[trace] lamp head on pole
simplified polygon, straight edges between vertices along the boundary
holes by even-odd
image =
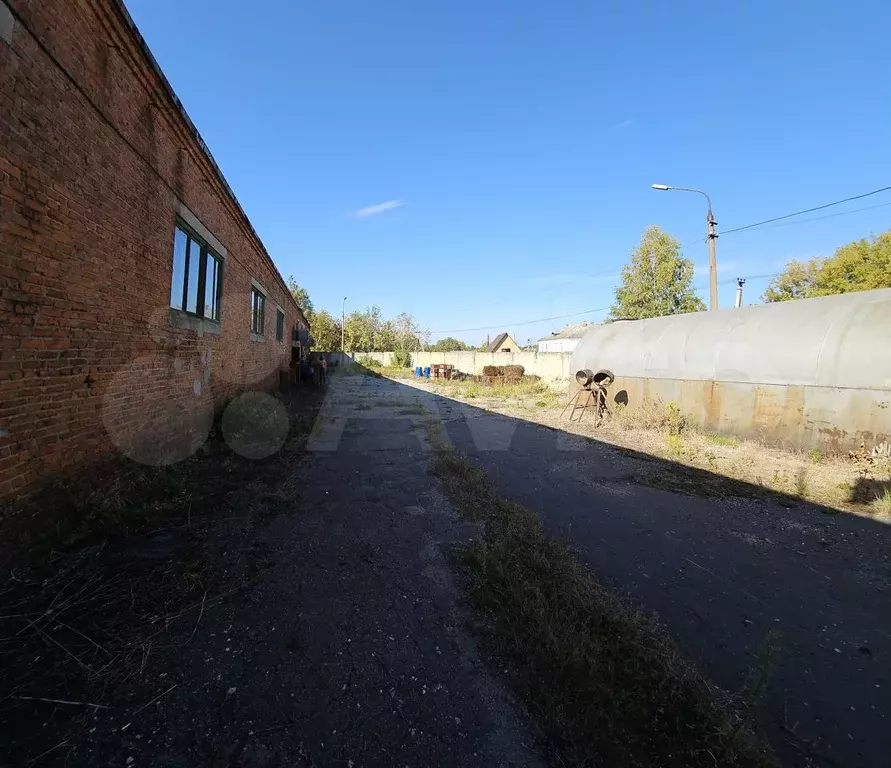
[[[652,184],[651,187],[656,190],[665,191],[672,189],[670,186],[662,184]]]

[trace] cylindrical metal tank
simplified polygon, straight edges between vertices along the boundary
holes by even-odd
[[[796,446],[837,450],[883,442],[891,433],[891,288],[826,297],[634,321],[623,321],[591,327],[573,353],[572,370],[608,368],[617,376],[610,390],[615,399],[632,407],[643,397],[674,401],[689,417],[706,429],[777,441]]]

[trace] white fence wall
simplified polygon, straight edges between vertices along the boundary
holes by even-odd
[[[420,366],[425,367],[435,364],[450,364],[462,372],[475,375],[482,375],[484,365],[522,365],[527,374],[536,375],[545,380],[568,380],[573,372],[571,368],[571,353],[542,353],[534,351],[525,351],[514,353],[454,352],[412,352],[412,367]],[[342,359],[340,352],[333,352],[326,355],[330,360],[338,362],[345,358],[347,361],[360,360],[366,356],[375,359],[385,366],[389,366],[392,360],[393,352],[356,352],[346,353]]]

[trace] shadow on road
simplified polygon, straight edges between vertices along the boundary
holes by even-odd
[[[117,505],[123,517],[78,551],[50,551],[49,572],[31,580],[13,568],[5,597],[34,592],[43,602],[2,612],[23,615],[6,623],[0,709],[0,744],[24,763],[52,747],[44,764],[111,764],[134,754],[203,765],[223,753],[228,764],[267,764],[318,755],[341,764],[475,764],[479,754],[500,755],[525,741],[493,716],[505,708],[491,692],[475,690],[484,674],[467,647],[455,651],[447,570],[436,543],[457,534],[425,464],[433,448],[425,436],[430,421],[440,424],[442,440],[485,472],[501,495],[537,512],[550,535],[568,541],[597,578],[658,614],[680,646],[715,683],[734,693],[742,690],[768,642],[780,637],[766,692],[753,711],[758,725],[786,765],[887,766],[891,635],[891,525],[843,514],[715,474],[475,407],[354,366],[351,386],[333,380],[316,415],[313,395],[289,393],[284,401],[311,403],[312,418],[292,421],[289,441],[281,451],[256,460],[217,439],[186,463],[148,473],[149,485],[122,486],[141,503]],[[35,618],[42,634],[13,660],[16,632],[32,633]],[[67,507],[46,502],[46,524],[63,525]],[[264,432],[242,436],[243,419],[234,444],[262,445]],[[142,523],[134,530],[128,515],[139,513]]]
[[[487,473],[502,495],[538,512],[548,532],[569,542],[598,577],[659,614],[685,652],[697,661],[712,680],[732,692],[741,690],[771,638],[779,638],[779,650],[771,667],[769,686],[755,718],[785,765],[884,765],[887,758],[891,644],[891,526],[826,508],[740,481],[515,418],[500,415],[394,380],[386,380],[386,390],[393,400],[421,406],[441,420],[447,442]],[[643,468],[655,462],[660,465],[657,476],[670,479],[657,488]],[[349,418],[379,418],[373,410],[352,413]],[[422,418],[411,411],[401,418]]]

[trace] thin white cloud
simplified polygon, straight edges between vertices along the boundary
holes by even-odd
[[[367,217],[376,215],[405,206],[405,201],[400,199],[394,199],[378,204],[363,208],[355,212],[355,217]]]
[[[615,130],[620,130],[628,127],[632,125],[634,121],[631,119],[625,119],[619,123],[615,126]]]

